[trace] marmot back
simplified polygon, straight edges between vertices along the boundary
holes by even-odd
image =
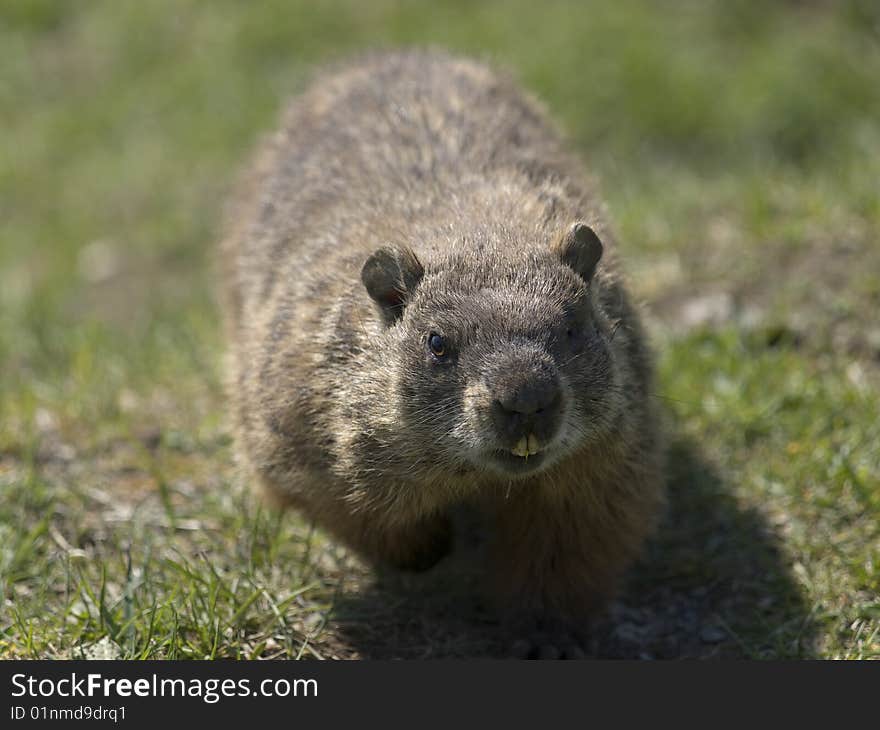
[[[492,537],[494,564],[488,567],[494,594],[513,619],[574,632],[602,604],[656,522],[663,500],[662,443],[651,392],[652,371],[644,336],[613,264],[613,245],[600,208],[543,112],[510,81],[478,63],[434,53],[409,52],[378,56],[319,78],[287,111],[281,131],[265,145],[235,207],[223,251],[227,316],[233,367],[230,390],[238,421],[240,449],[267,493],[294,506],[369,559],[411,569],[431,567],[450,547],[449,510],[464,501],[482,510]]]

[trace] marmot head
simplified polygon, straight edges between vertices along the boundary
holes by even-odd
[[[604,248],[595,232],[585,223],[575,223],[541,250],[531,250],[517,261],[501,252],[469,251],[425,269],[409,247],[383,247],[371,255],[362,269],[362,280],[385,325],[374,346],[377,356],[395,372],[387,384],[394,391],[387,405],[400,427],[398,434],[413,457],[413,468],[433,461],[433,468],[489,472],[507,479],[530,475],[549,467],[597,438],[615,418],[619,400],[610,344],[611,330],[597,303],[594,278]]]

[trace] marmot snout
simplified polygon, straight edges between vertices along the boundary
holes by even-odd
[[[539,107],[508,80],[477,63],[437,54],[412,52],[378,56],[319,80],[289,108],[282,129],[265,147],[239,200],[224,248],[225,290],[233,363],[231,390],[239,425],[239,446],[266,490],[299,509],[370,560],[419,569],[434,563],[449,545],[449,511],[464,501],[481,511],[492,535],[495,563],[488,568],[498,602],[513,614],[578,627],[607,597],[655,524],[663,501],[663,448],[653,399],[651,358],[640,326],[615,266],[613,240],[598,203]]]
[[[517,344],[511,348],[515,352],[502,355],[504,366],[489,376],[489,391],[493,399],[491,406],[494,435],[498,442],[498,451],[510,451],[515,456],[528,458],[548,449],[557,435],[566,406],[563,399],[560,375],[551,357],[539,348],[526,347]]]

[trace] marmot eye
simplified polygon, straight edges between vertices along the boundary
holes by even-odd
[[[435,357],[441,357],[445,354],[446,346],[444,338],[440,335],[436,333],[431,333],[428,338],[428,345],[431,352]]]

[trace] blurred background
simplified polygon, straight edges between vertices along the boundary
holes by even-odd
[[[599,182],[621,241],[621,257],[645,312],[660,361],[659,391],[674,424],[673,513],[593,649],[613,656],[877,656],[880,651],[880,192],[880,5],[872,0],[524,2],[146,2],[7,0],[0,11],[0,656],[411,656],[491,654],[492,647],[437,620],[403,630],[399,615],[425,615],[424,608],[398,602],[396,615],[379,615],[381,601],[341,604],[339,596],[374,592],[364,569],[296,520],[262,512],[236,480],[224,404],[214,254],[223,202],[259,136],[273,129],[282,101],[302,87],[314,66],[368,48],[429,44],[479,56],[508,69],[545,103]]]

